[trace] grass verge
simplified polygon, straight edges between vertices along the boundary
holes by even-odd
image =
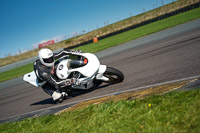
[[[135,29],[119,34],[105,39],[100,41],[99,42],[90,44],[76,48],[76,49],[80,49],[83,51],[93,52],[93,53],[107,48],[121,44],[147,35],[163,30],[180,24],[184,23],[197,18],[200,18],[200,8],[198,8],[175,16],[152,23]]]
[[[140,99],[128,100],[124,100],[116,102],[110,102],[102,104],[92,105],[86,108],[78,110],[66,112],[59,115],[53,115],[45,116],[38,118],[31,118],[18,122],[9,123],[5,123],[0,125],[0,131],[3,133],[32,132],[51,133],[55,132],[56,133],[60,132],[64,133],[75,132],[93,132],[117,133],[148,132],[162,133],[177,132],[200,132],[200,89],[195,90],[187,91],[177,91],[168,93],[164,95],[154,95],[146,98]]]
[[[20,67],[19,67],[15,69],[0,73],[0,82],[1,82],[11,79],[19,77],[29,72],[33,71],[33,63],[29,64],[28,64],[24,66]]]
[[[93,53],[99,51],[103,50],[110,47],[114,46],[133,40],[159,31],[178,25],[189,21],[195,19],[200,18],[200,8],[199,8],[180,14],[176,15],[166,19],[152,23],[153,24],[146,25],[142,27],[125,32],[100,41],[99,42],[90,44],[76,48],[76,49],[80,49],[80,50]],[[5,72],[0,73],[0,82],[1,82],[14,78],[24,75],[24,74],[29,72],[32,71],[32,67],[30,64],[22,67],[21,67]]]

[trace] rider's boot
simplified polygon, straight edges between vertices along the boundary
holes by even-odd
[[[53,95],[52,93],[52,97],[54,101],[54,102],[59,103],[60,103],[66,98],[67,94],[68,93],[61,93],[58,91],[54,91]]]

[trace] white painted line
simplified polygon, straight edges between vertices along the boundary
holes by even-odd
[[[19,117],[20,116],[32,113],[34,113],[38,112],[52,109],[57,108],[64,106],[69,106],[67,105],[75,104],[86,101],[100,98],[114,95],[124,93],[133,91],[138,90],[149,88],[150,88],[162,85],[167,84],[178,82],[189,80],[193,79],[200,78],[200,75],[196,75],[198,76],[194,76],[186,78],[179,79],[165,82],[151,85],[141,87],[135,88],[134,88],[127,90],[117,92],[104,95],[90,98],[82,100],[75,101],[70,103],[63,104],[55,106],[42,109],[26,113],[15,116],[10,117],[8,118],[4,118],[6,119],[10,119],[15,117]],[[4,119],[0,119],[3,120],[4,120]]]
[[[161,86],[161,85],[173,83],[178,82],[189,80],[193,79],[200,78],[200,75],[196,75],[198,76],[194,76],[186,78],[174,80],[165,82],[152,85],[145,86],[131,89],[123,91],[117,92],[119,93],[123,93],[132,91],[137,90],[148,88],[151,88],[157,86]],[[113,95],[117,93],[112,93]],[[108,95],[110,95],[109,93]]]

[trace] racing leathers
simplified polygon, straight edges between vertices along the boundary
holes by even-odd
[[[66,87],[72,84],[73,83],[73,79],[68,79],[62,80],[58,78],[57,77],[55,73],[57,65],[56,62],[53,67],[48,67],[42,64],[39,59],[34,62],[34,70],[38,78],[38,82],[40,83],[47,82],[43,85],[41,85],[41,86],[46,93],[52,96],[53,100],[55,101],[59,101],[61,102],[64,96],[60,90],[61,88]],[[64,58],[68,58],[70,54],[71,55],[76,55],[81,51],[62,51],[58,53],[54,53],[54,59],[57,60]],[[67,95],[69,95],[68,93]],[[69,92],[70,94],[70,91]],[[65,94],[66,96],[66,93]]]

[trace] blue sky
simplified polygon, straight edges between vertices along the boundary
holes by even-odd
[[[164,1],[164,4],[170,3],[176,0],[1,0],[0,1],[0,59],[10,54],[14,55],[21,51],[31,50],[39,44],[48,40],[52,40],[59,41],[71,37],[76,33],[80,33],[84,30],[87,32],[104,26],[104,22],[108,22],[110,24],[129,17],[134,16],[143,12],[143,7],[146,11],[154,9],[152,7],[159,7],[162,5],[162,1]]]

